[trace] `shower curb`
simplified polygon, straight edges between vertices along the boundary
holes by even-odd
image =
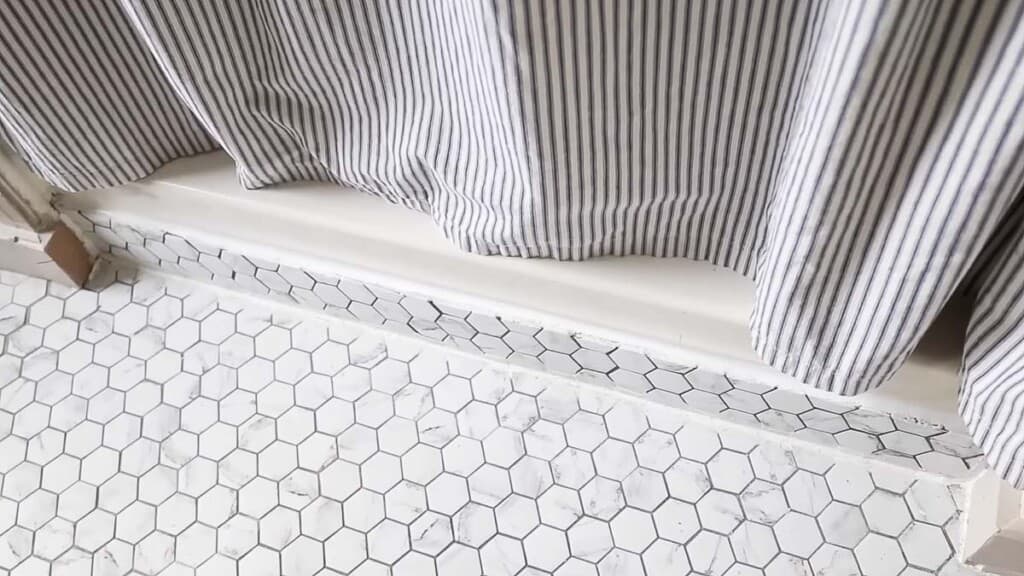
[[[104,260],[152,269],[368,325],[452,347],[471,354],[596,385],[715,418],[776,433],[848,454],[873,458],[956,481],[974,478],[982,467],[982,454],[966,434],[910,417],[863,408],[854,398],[828,398],[764,384],[742,374],[704,370],[686,360],[687,352],[657,356],[621,341],[598,338],[571,329],[561,330],[502,314],[498,305],[487,311],[432,296],[428,290],[403,292],[365,280],[348,270],[297,268],[283,258],[267,259],[258,245],[242,253],[224,247],[208,236],[201,238],[150,222],[142,223],[100,210],[64,210],[61,215],[76,224]]]

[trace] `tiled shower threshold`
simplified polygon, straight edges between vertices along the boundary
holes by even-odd
[[[680,407],[851,453],[867,455],[953,478],[969,478],[982,456],[962,428],[952,429],[908,415],[888,413],[860,405],[857,399],[807,392],[766,382],[749,372],[727,372],[716,366],[706,370],[696,365],[704,359],[679,348],[664,355],[649,353],[627,341],[611,341],[561,326],[552,326],[503,314],[491,308],[371,282],[354,275],[340,275],[325,268],[299,267],[263,257],[258,248],[226,248],[213,241],[126,220],[118,215],[95,210],[63,212],[89,237],[105,258],[129,266],[143,266],[341,318],[424,339],[493,360],[534,369],[645,397],[663,405]]]
[[[956,559],[964,491],[955,475],[929,469],[913,458],[862,457],[797,434],[779,434],[742,417],[724,418],[655,396],[551,373],[542,362],[525,368],[353,318],[344,319],[143,270],[138,273],[104,263],[89,290],[71,290],[40,280],[0,272],[0,327],[6,348],[0,367],[0,474],[0,568],[15,574],[149,574],[642,575],[681,574],[740,575],[973,574]],[[529,329],[522,332],[592,363],[609,356],[657,381],[678,377],[677,384],[750,407],[774,398],[768,389],[592,344],[540,335]],[[868,422],[935,448],[937,431],[855,414],[841,407],[789,399],[793,419]],[[385,308],[404,302],[365,286]]]
[[[650,575],[691,573],[720,576],[976,574],[957,559],[966,487],[980,469],[980,454],[961,429],[782,385],[764,373],[681,348],[650,348],[624,335],[599,337],[568,322],[539,320],[497,303],[439,293],[210,234],[156,221],[102,208],[80,196],[60,201],[63,215],[85,233],[103,257],[90,289],[77,291],[10,274],[0,276],[0,467],[0,569],[15,574],[463,574]],[[726,341],[692,314],[683,339]]]

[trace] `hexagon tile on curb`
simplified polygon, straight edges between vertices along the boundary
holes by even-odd
[[[342,320],[326,321],[150,275],[101,268],[90,293],[0,271],[0,427],[10,432],[0,442],[0,570],[20,576],[44,572],[50,563],[77,574],[385,574],[656,575],[688,572],[717,575],[969,573],[952,550],[960,515],[951,485],[904,470],[861,468],[841,455],[782,445],[754,429],[717,428],[680,410],[500,364]],[[921,449],[920,435],[905,424],[727,379],[591,340],[476,314],[347,280],[332,279],[218,250],[215,256],[177,236],[142,236],[142,248],[188,261],[193,268],[223,265],[256,281],[350,312],[361,322],[400,322],[429,339],[441,327],[462,346],[531,351],[541,368],[572,367],[633,386],[640,375],[659,389],[737,414],[748,409],[769,420],[786,414],[816,430],[856,429],[886,435],[888,449]]]

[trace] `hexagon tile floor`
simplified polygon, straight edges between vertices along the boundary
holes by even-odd
[[[94,291],[75,291],[34,279],[0,272],[0,569],[13,575],[146,574],[252,575],[679,575],[688,573],[735,576],[975,574],[954,559],[962,494],[955,482],[919,469],[850,455],[794,439],[482,358],[344,320],[328,319],[148,273],[107,272]]]

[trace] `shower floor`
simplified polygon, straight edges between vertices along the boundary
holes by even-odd
[[[37,574],[368,575],[675,575],[691,573],[734,576],[974,574],[955,559],[962,495],[957,484],[918,470],[828,449],[544,373],[476,357],[436,344],[149,272],[125,272],[106,267],[89,290],[73,290],[31,278],[0,272],[0,545],[0,571],[20,576]]]

